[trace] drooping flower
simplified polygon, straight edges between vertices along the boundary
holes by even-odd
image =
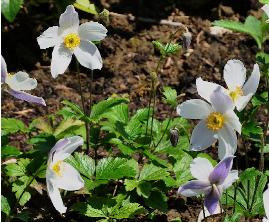
[[[219,205],[220,204],[218,204],[214,212],[212,213],[214,214],[210,214],[206,207],[204,207],[205,214],[205,217],[204,216],[204,214],[203,210],[201,210],[198,216],[197,222],[202,222],[203,220],[206,216],[207,217],[211,216],[209,215],[219,214],[221,213],[221,209]]]
[[[28,74],[25,72],[20,71],[14,74],[10,74],[7,70],[7,65],[2,55],[1,58],[1,84],[6,84],[8,93],[18,99],[26,101],[31,103],[35,103],[40,104],[46,106],[46,104],[43,98],[34,96],[23,91],[27,90],[31,90],[37,87],[37,83],[36,79],[32,78],[30,78]]]
[[[260,78],[260,73],[258,64],[255,64],[251,75],[246,82],[246,70],[243,63],[239,60],[229,60],[224,68],[224,79],[227,85],[228,89],[225,88],[217,84],[205,81],[200,78],[196,80],[197,91],[200,96],[208,101],[210,100],[210,95],[216,88],[221,87],[224,92],[231,98],[235,105],[237,110],[239,111],[243,110],[252,97],[255,93],[258,87]]]
[[[233,110],[234,106],[233,102],[227,94],[223,93],[219,86],[211,95],[209,100],[210,104],[200,99],[192,99],[182,103],[177,108],[177,113],[181,116],[188,119],[200,119],[201,121],[197,124],[192,133],[190,144],[190,150],[196,151],[200,151],[205,149],[212,145],[217,139],[219,141],[218,152],[219,158],[222,159],[226,156],[234,154],[236,150],[237,146],[237,140],[236,131],[241,134],[241,124],[238,117],[236,115]]]
[[[263,202],[266,215],[267,216],[263,218],[263,222],[269,222],[269,183],[267,189],[263,194]]]
[[[79,63],[83,66],[90,69],[102,69],[102,59],[98,49],[92,41],[99,41],[105,38],[107,31],[105,27],[97,22],[87,22],[79,25],[79,18],[77,13],[72,5],[69,5],[59,19],[59,26],[54,26],[49,28],[44,32],[37,38],[38,43],[41,49],[45,49],[50,47],[54,47],[52,54],[51,67],[51,75],[55,78],[60,74],[64,73],[71,61],[73,53],[74,54]]]
[[[269,18],[269,4],[265,4],[261,9],[265,12],[268,18]],[[267,19],[266,22],[269,23],[269,19]]]
[[[70,191],[79,190],[84,186],[84,182],[79,173],[74,167],[63,161],[67,158],[80,146],[83,144],[83,139],[78,136],[74,136],[69,138],[65,138],[58,141],[49,153],[46,174],[46,181],[48,194],[56,210],[60,212],[61,214],[66,212],[66,208],[63,203],[60,193],[59,189],[62,189]]]
[[[234,156],[228,156],[221,160],[214,168],[208,159],[198,157],[194,159],[190,166],[191,174],[197,180],[193,180],[180,187],[178,191],[181,195],[189,197],[193,196],[197,196],[203,194],[205,195],[205,200],[204,204],[210,214],[213,214],[216,210],[220,200],[223,191],[232,185],[238,178],[238,170],[231,170]]]

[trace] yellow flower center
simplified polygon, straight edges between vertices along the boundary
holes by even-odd
[[[213,131],[217,131],[221,129],[223,127],[224,123],[224,117],[221,113],[217,112],[213,112],[207,117],[206,122],[207,128]]]
[[[61,169],[61,165],[63,161],[58,161],[52,166],[52,170],[57,174],[55,175],[62,176]]]
[[[237,86],[234,91],[230,91],[229,94],[233,101],[234,102],[241,96],[243,96],[243,92],[241,88],[242,87]]]
[[[71,33],[67,35],[66,35],[64,39],[64,43],[67,48],[72,50],[73,49],[77,47],[78,45],[79,47],[80,41],[80,37],[75,33]]]

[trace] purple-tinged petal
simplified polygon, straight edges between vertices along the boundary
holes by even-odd
[[[70,143],[70,142],[68,138],[63,138],[65,139],[61,139],[58,141],[57,142],[51,150],[50,149],[49,156],[49,162],[53,162],[54,160],[54,154],[65,147],[66,146],[68,146],[66,145]]]
[[[234,104],[231,98],[225,93],[223,91],[221,87],[219,87],[211,94],[210,99],[210,101],[212,105],[212,106],[216,112],[225,113],[230,110],[233,110],[234,108]]]
[[[18,99],[32,103],[36,103],[41,105],[46,106],[46,104],[43,98],[41,97],[34,96],[25,92],[21,91],[16,91],[11,89],[7,92],[11,95]]]
[[[1,58],[1,83],[2,85],[5,81],[7,74],[7,66],[5,61],[2,55]]]
[[[210,214],[213,214],[215,211],[218,205],[221,194],[221,192],[219,191],[217,186],[213,184],[211,192],[207,195],[206,194],[205,202],[205,206],[208,210]]]
[[[188,197],[195,196],[202,194],[208,194],[210,192],[211,188],[211,186],[209,182],[207,181],[206,181],[195,180],[191,181],[182,186],[178,189],[178,193],[179,193],[184,196]]]
[[[234,156],[228,156],[218,163],[217,165],[211,173],[209,177],[209,181],[213,184],[215,184],[219,185],[223,183],[228,175],[232,167],[233,160]]]

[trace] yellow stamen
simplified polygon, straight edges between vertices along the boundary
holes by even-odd
[[[224,123],[224,117],[221,113],[217,112],[213,112],[207,117],[206,122],[206,124],[208,128],[209,129],[213,131],[217,131],[221,129],[223,127]]]
[[[72,50],[73,49],[77,47],[78,45],[79,47],[80,41],[80,37],[75,33],[71,33],[67,35],[66,35],[64,39],[64,43],[67,48]]]
[[[52,166],[52,170],[59,176],[62,176],[61,169],[61,165],[63,161],[58,161]]]
[[[241,96],[243,96],[243,92],[241,88],[242,87],[237,86],[234,91],[230,91],[229,94],[232,99],[234,102]]]

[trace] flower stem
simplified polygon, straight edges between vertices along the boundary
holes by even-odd
[[[78,75],[79,85],[79,90],[81,98],[82,107],[83,109],[84,115],[87,115],[87,113],[85,101],[83,94],[82,87],[80,72],[79,63],[76,59],[77,77]],[[88,120],[84,120],[85,125],[86,137],[86,153],[89,154],[90,148],[90,132],[89,125],[87,121]]]

